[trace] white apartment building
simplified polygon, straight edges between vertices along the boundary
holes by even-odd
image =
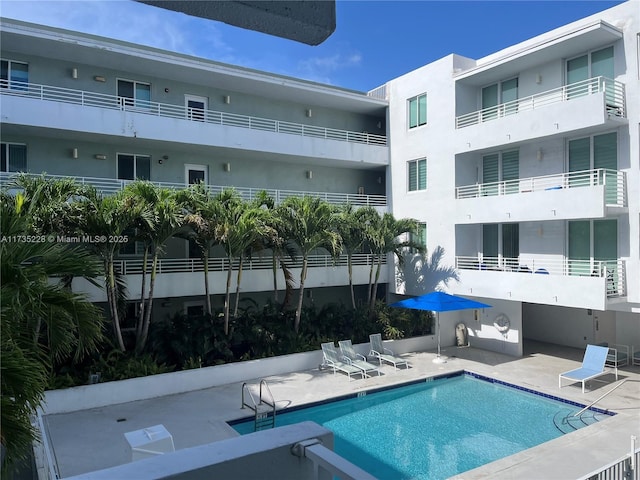
[[[640,17],[636,3],[628,2],[478,60],[451,55],[395,79],[367,94],[85,34],[5,19],[0,23],[2,52],[1,105],[2,178],[5,183],[17,171],[75,177],[109,192],[121,188],[125,181],[140,177],[176,188],[202,179],[215,190],[233,186],[247,198],[265,188],[278,200],[291,195],[314,194],[336,203],[369,204],[400,217],[418,218],[429,252],[441,245],[446,251],[444,264],[457,267],[461,281],[449,283],[446,290],[493,305],[493,309],[458,313],[442,324],[442,344],[454,344],[455,319],[466,322],[474,346],[521,356],[524,338],[580,347],[588,343],[606,342],[640,346]],[[203,307],[202,274],[185,241],[174,240],[163,259],[155,290],[155,315]],[[314,302],[347,297],[347,268],[318,255],[307,280]],[[387,269],[389,296],[423,294],[431,283],[420,263],[410,259],[403,269]],[[269,258],[250,265],[241,291],[266,300],[272,288]],[[131,292],[139,291],[141,262],[134,249],[123,253],[120,264]],[[356,285],[368,283],[368,258],[362,255],[353,274]],[[214,294],[225,291],[223,266],[209,274]],[[105,300],[105,292],[80,284],[97,303]]]
[[[523,338],[574,346],[604,342],[640,346],[640,13],[637,2],[628,2],[477,60],[451,55],[392,80],[369,94],[389,100],[390,167],[387,190],[395,217],[412,216],[425,224],[428,250],[440,245],[446,249],[445,263],[458,268],[461,282],[450,284],[451,293],[480,298],[494,308],[460,317],[470,330],[471,344],[521,356]],[[423,292],[423,270],[410,262],[402,280],[389,283],[400,294],[416,295]],[[442,338],[453,338],[454,322],[443,324]]]

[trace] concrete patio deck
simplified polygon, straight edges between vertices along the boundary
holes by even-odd
[[[213,442],[237,435],[225,422],[249,416],[250,411],[241,409],[241,382],[191,392],[68,413],[45,415],[44,421],[53,449],[53,454],[60,478],[64,478],[127,463],[131,455],[124,433],[162,423],[172,435],[176,450]],[[431,351],[404,355],[411,361],[412,369],[394,371],[393,366],[383,366],[381,376],[349,381],[346,376],[316,369],[266,377],[280,409],[295,406],[383,386],[401,383],[464,369],[584,404],[590,403],[612,388],[616,382],[612,373],[590,382],[584,395],[578,383],[558,389],[558,373],[576,368],[582,360],[583,350],[535,342],[525,342],[525,354],[521,359],[479,349],[449,347],[442,352],[449,360],[443,364],[434,364],[435,353]],[[464,479],[489,478],[495,479],[532,478],[559,479],[578,478],[628,453],[631,434],[640,438],[640,367],[627,366],[619,370],[619,379],[629,379],[618,389],[598,403],[597,407],[617,412],[615,416],[557,439],[457,476]],[[261,373],[256,371],[256,383]]]

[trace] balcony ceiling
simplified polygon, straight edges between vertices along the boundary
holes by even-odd
[[[535,41],[525,42],[525,46],[520,45],[502,51],[478,61],[478,66],[461,73],[455,77],[456,81],[462,84],[476,86],[481,86],[513,76],[524,70],[556,60],[569,58],[599,47],[604,47],[622,38],[623,34],[619,29],[603,21],[599,20],[570,30],[554,31],[555,35],[548,35],[537,37]]]
[[[388,102],[368,97],[364,93],[241,67],[121,41],[13,20],[3,20],[0,40],[3,52],[12,52],[33,55],[35,51],[39,56],[68,63],[68,69],[80,65],[92,65],[96,67],[94,75],[104,75],[107,70],[125,71],[134,74],[169,79],[190,84],[210,86],[235,92],[263,96],[279,100],[313,106],[320,106],[375,116],[384,116]]]

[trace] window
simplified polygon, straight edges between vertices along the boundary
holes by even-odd
[[[483,156],[482,169],[482,192],[483,196],[489,196],[501,194],[519,193],[519,187],[519,150],[511,150],[487,155]],[[502,182],[502,189],[500,189],[500,182]]]
[[[146,155],[122,154],[117,154],[117,171],[118,179],[129,180],[133,180],[137,179],[146,180],[150,180],[150,169],[151,157]]]
[[[119,79],[117,83],[117,94],[120,99],[121,106],[132,106],[144,108],[150,108],[150,84],[140,82],[124,80]]]
[[[28,64],[26,63],[7,60],[0,60],[0,86],[3,88],[8,88],[20,90],[27,90],[28,86]]]
[[[123,236],[128,236],[128,242],[120,244],[120,247],[118,253],[123,256],[143,256],[145,248],[144,242],[135,240],[137,232],[135,228],[129,228],[123,232]]]
[[[496,117],[517,113],[519,104],[515,101],[518,99],[518,78],[513,78],[501,82],[484,87],[481,92],[482,116],[483,121],[498,118]]]
[[[426,93],[409,99],[408,101],[409,109],[409,128],[414,128],[423,125],[427,124],[427,98]]]
[[[614,79],[614,54],[613,46],[588,53],[566,61],[566,85],[574,85],[567,90],[567,97],[572,98],[590,94],[590,85],[586,81],[591,78],[602,77],[609,79]],[[613,95],[613,91],[607,93],[607,100]]]
[[[483,261],[484,267],[512,269],[518,267],[519,249],[519,224],[483,224]]]
[[[617,136],[616,131],[604,134],[570,140],[568,145],[569,172],[584,172],[594,169],[601,169],[598,183],[606,183],[606,199],[608,203],[616,203],[616,172],[618,168],[617,163]],[[571,175],[568,182],[571,187],[587,186],[591,185],[591,176],[586,174]]]
[[[414,245],[418,245],[426,251],[427,241],[427,224],[423,222],[419,222],[416,231],[411,233],[409,238],[410,242]],[[409,253],[418,253],[418,250],[415,248],[411,248]]]
[[[408,191],[426,190],[427,186],[427,170],[426,159],[417,159],[419,160],[408,161]]]
[[[581,220],[568,222],[568,239],[569,273],[573,275],[599,275],[603,273],[597,269],[603,265],[614,270],[618,255],[617,246],[618,242],[617,227],[617,219],[610,220]]]
[[[26,145],[22,144],[1,143],[0,151],[1,159],[0,172],[23,172],[27,170],[26,159]]]

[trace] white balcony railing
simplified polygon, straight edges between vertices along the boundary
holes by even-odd
[[[157,274],[168,273],[191,273],[204,271],[204,264],[200,258],[191,258],[169,259],[165,258],[158,261]],[[336,259],[328,255],[311,255],[308,260],[308,268],[315,268],[320,267],[329,268],[347,267],[347,255],[342,255]],[[143,270],[143,259],[120,259],[115,262],[116,271],[124,275],[141,274]],[[261,270],[272,269],[273,265],[271,256],[244,259],[243,270]],[[208,262],[208,272],[226,272],[230,266],[227,258],[210,258]],[[372,254],[354,254],[352,260],[353,266],[370,266],[378,259]],[[293,260],[287,257],[284,262],[288,268],[302,268],[302,257],[297,257]],[[149,259],[147,266],[147,272],[151,269],[152,263]],[[386,256],[382,256],[382,264],[386,264]],[[233,266],[235,270],[238,266],[238,261]]]
[[[626,205],[625,176],[624,172],[608,169],[594,169],[589,170],[542,176],[471,185],[456,187],[456,198],[461,199],[514,194],[541,191],[549,191],[561,189],[605,185],[605,205],[622,207]]]
[[[384,207],[387,203],[385,195],[375,195],[340,193],[299,191],[263,188],[258,188],[212,185],[207,185],[210,193],[215,194],[227,189],[233,188],[244,200],[253,200],[259,192],[266,191],[274,200],[277,205],[289,197],[310,196],[320,198],[330,203],[339,205],[349,203],[355,206],[371,206]],[[107,195],[115,193],[123,188],[133,180],[126,180],[92,177],[79,177],[56,175],[44,175],[45,178],[56,179],[67,179],[71,178],[81,185],[89,185],[93,186],[102,193]],[[10,188],[13,181],[20,173],[0,172],[0,188]],[[183,189],[188,187],[183,183],[159,182],[151,182],[155,185],[172,189]],[[39,177],[42,175],[26,174],[32,177]]]
[[[214,124],[308,137],[380,146],[387,146],[386,136],[372,134],[365,132],[357,132],[250,116],[218,111],[192,108],[182,105],[175,105],[135,99],[105,94],[38,84],[12,81],[0,80],[0,95],[11,95],[61,103],[67,103],[97,108],[127,111],[161,117],[186,120],[196,122]]]
[[[533,110],[550,105],[566,101],[580,97],[605,92],[605,106],[607,113],[620,117],[626,117],[625,100],[625,87],[623,83],[604,77],[595,77],[583,81],[564,86],[537,94],[483,109],[456,117],[456,125],[457,129],[479,124],[525,111]]]
[[[490,272],[494,271],[518,274],[524,273],[546,275],[577,276],[600,277],[606,278],[606,295],[610,297],[625,296],[625,281],[624,262],[620,260],[605,261],[590,259],[582,260],[563,258],[559,259],[539,258],[531,256],[522,256],[518,258],[471,256],[456,256],[456,268],[462,270],[478,270]]]

